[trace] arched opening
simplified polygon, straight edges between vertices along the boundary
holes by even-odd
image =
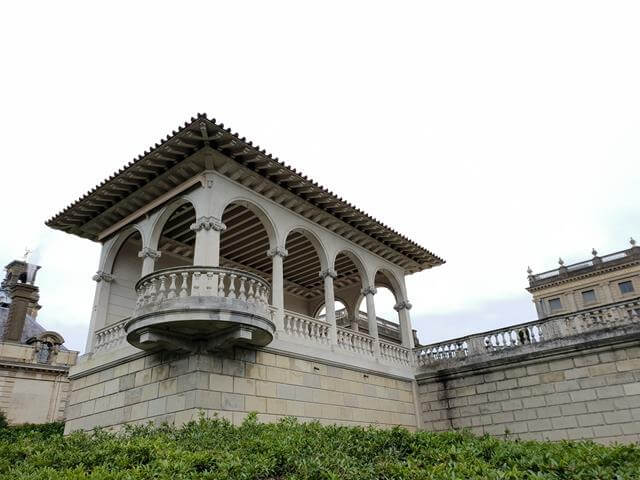
[[[195,241],[195,233],[189,227],[195,223],[196,219],[194,207],[191,203],[185,203],[176,208],[174,211],[163,225],[158,242],[158,249],[161,253],[161,257],[155,260],[154,270],[191,265],[193,264]]]
[[[366,315],[358,315],[356,307],[360,293],[363,287],[364,266],[358,257],[350,251],[342,251],[335,257],[334,266],[337,276],[333,283],[337,298],[341,298],[345,300],[345,306],[340,312],[336,306],[336,322],[339,327],[350,328],[356,330],[360,330],[360,323],[364,323],[365,330],[367,322]]]
[[[258,275],[270,283],[272,274],[272,261],[267,255],[270,245],[270,237],[264,223],[254,211],[252,205],[235,202],[226,206],[221,219],[227,228],[221,233],[220,248],[220,265],[225,267],[242,269]]]
[[[309,232],[300,229],[296,229],[289,233],[286,239],[285,247],[288,253],[283,262],[284,296],[284,309],[312,317],[316,313],[314,307],[324,301],[324,288],[323,281],[319,274],[322,268],[319,243]]]
[[[140,232],[136,231],[128,236],[122,243],[114,259],[111,272],[113,279],[110,285],[107,312],[106,326],[117,323],[130,316],[134,310],[137,299],[137,294],[135,290],[135,284],[140,278],[142,270],[142,259],[137,255],[142,247],[142,240]]]
[[[349,313],[348,308],[346,303],[339,299],[336,299],[334,303],[334,308],[337,326],[342,327],[350,327]],[[315,318],[326,320],[326,307],[323,302],[315,314]]]
[[[375,276],[375,282],[376,292],[374,299],[379,338],[396,343],[401,343],[402,339],[400,328],[400,321],[398,312],[393,308],[398,302],[399,296],[396,292],[399,288],[384,270],[379,270]],[[358,309],[359,315],[359,325],[368,331],[368,326],[366,321],[368,313],[366,301],[363,296],[360,296]]]

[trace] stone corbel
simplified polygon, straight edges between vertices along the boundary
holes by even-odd
[[[190,226],[190,229],[197,232],[203,229],[207,231],[212,230],[221,232],[227,229],[226,225],[219,219],[211,216],[210,217],[202,216],[197,219],[195,223]]]
[[[377,293],[377,289],[373,286],[369,286],[362,289],[361,293],[365,296],[370,295],[368,294],[374,295]]]
[[[91,278],[98,283],[102,281],[106,281],[104,282],[109,283],[114,280],[114,276],[103,271],[97,271],[95,275]]]
[[[144,247],[141,251],[138,252],[138,257],[141,258],[148,258],[157,259],[161,257],[161,252],[159,251],[154,250],[148,247]]]
[[[327,268],[329,269],[324,270],[320,272],[319,273],[320,278],[325,279],[328,277],[330,277],[335,280],[337,277],[337,272],[333,269]]]
[[[399,302],[392,308],[398,312],[399,312],[404,309],[409,310],[412,308],[412,304],[408,301],[404,300],[404,301]]]
[[[212,189],[214,185],[215,173],[208,171],[206,171],[202,173],[201,182],[201,184],[203,188]]]
[[[271,258],[275,256],[279,256],[283,258],[287,257],[288,255],[288,251],[283,247],[276,247],[267,251],[266,255]]]

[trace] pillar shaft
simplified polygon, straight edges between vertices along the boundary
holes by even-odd
[[[272,257],[272,284],[271,301],[272,305],[275,309],[275,316],[276,330],[279,331],[284,329],[284,289],[283,266],[283,260],[287,255],[287,250],[281,247],[277,247],[267,251],[267,256]]]
[[[225,230],[226,226],[218,219],[214,217],[201,217],[189,228],[196,232],[194,255],[194,265],[215,267],[219,266],[220,250],[220,233]]]
[[[326,311],[326,321],[330,324],[329,333],[330,341],[331,345],[337,345],[337,329],[335,313],[335,300],[333,280],[338,277],[336,273],[333,269],[328,269],[320,272],[320,275],[324,281],[325,307]]]
[[[367,287],[362,292],[366,299],[368,323],[369,334],[373,339],[373,352],[375,357],[379,359],[380,353],[380,347],[376,313],[374,297],[376,291],[375,287]]]
[[[412,307],[410,302],[406,301],[402,301],[395,305],[394,308],[398,313],[399,317],[399,322],[400,334],[402,345],[406,348],[413,349],[415,345],[414,343],[413,334],[409,311]]]

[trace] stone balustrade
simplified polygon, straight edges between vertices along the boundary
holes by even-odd
[[[124,344],[126,340],[126,333],[125,326],[129,319],[127,318],[117,323],[108,326],[96,331],[94,351],[97,353],[103,352],[115,349]]]
[[[604,335],[623,335],[626,329],[635,329],[640,323],[640,299],[620,302],[603,307],[595,308],[563,316],[558,316],[494,330],[414,348],[415,363],[419,367],[449,367],[474,361],[479,362],[493,358],[531,352],[539,349],[550,348],[584,342],[587,337],[598,337]]]
[[[349,352],[370,357],[374,355],[374,351],[373,347],[374,343],[374,338],[366,334],[341,327],[337,327],[337,343],[338,347]]]
[[[150,349],[160,347],[183,351],[216,350],[227,349],[239,344],[263,346],[271,342],[275,330],[269,305],[270,288],[267,282],[258,276],[245,271],[225,267],[186,266],[159,270],[143,277],[136,283],[137,300],[134,312],[130,320],[126,323],[127,341],[137,348]]]
[[[209,267],[188,266],[160,270],[144,277],[136,284],[137,297],[135,316],[144,309],[161,305],[164,301],[177,298],[198,297],[214,297],[230,299],[236,299],[268,309],[268,301],[270,289],[266,281],[255,275],[241,270],[218,267]]]
[[[329,332],[330,326],[328,322],[289,311],[285,311],[284,316],[284,333],[290,337],[304,342],[308,342],[323,345],[330,345]]]
[[[410,349],[397,344],[380,340],[380,354],[382,359],[388,362],[406,366],[410,366],[412,362],[412,353]]]

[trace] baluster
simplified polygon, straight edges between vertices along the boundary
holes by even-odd
[[[169,273],[170,283],[167,298],[170,299],[176,298],[176,275],[175,273],[171,273],[170,275]]]
[[[142,287],[143,291],[143,295],[142,306],[149,304],[150,302],[149,298],[151,285],[149,281],[145,281]]]
[[[247,298],[245,289],[246,277],[240,275],[239,280],[239,284],[238,299],[245,301],[247,300]]]
[[[210,271],[209,270],[206,274],[205,292],[204,295],[209,296],[214,296],[214,272]]]
[[[236,287],[235,283],[237,276],[237,275],[233,273],[229,275],[230,279],[228,293],[228,298],[233,299],[237,298],[236,295]]]
[[[162,274],[159,278],[160,282],[160,286],[158,292],[157,299],[157,303],[161,303],[165,298],[166,290],[166,277]]]
[[[157,290],[156,288],[157,278],[153,278],[150,280],[151,286],[149,296],[149,303],[153,305],[154,304],[156,303],[156,294]]]
[[[187,285],[188,287],[188,273],[186,272],[181,272],[181,276],[182,278],[180,291],[179,296],[180,298],[184,298],[188,296]]]
[[[226,276],[226,272],[219,272],[218,277],[219,275],[218,282],[218,297],[224,298],[226,297],[225,293],[225,289],[224,280]]]
[[[285,314],[284,319],[284,329],[286,333],[290,335],[291,333],[291,328],[290,324],[291,320],[290,321],[290,316]]]
[[[249,278],[248,280],[249,284],[247,295],[247,301],[250,303],[255,303],[256,301],[256,289],[255,291],[256,285],[256,281],[253,279]]]
[[[191,295],[192,297],[199,296],[200,296],[201,276],[201,272],[197,271],[192,273],[192,280]]]

